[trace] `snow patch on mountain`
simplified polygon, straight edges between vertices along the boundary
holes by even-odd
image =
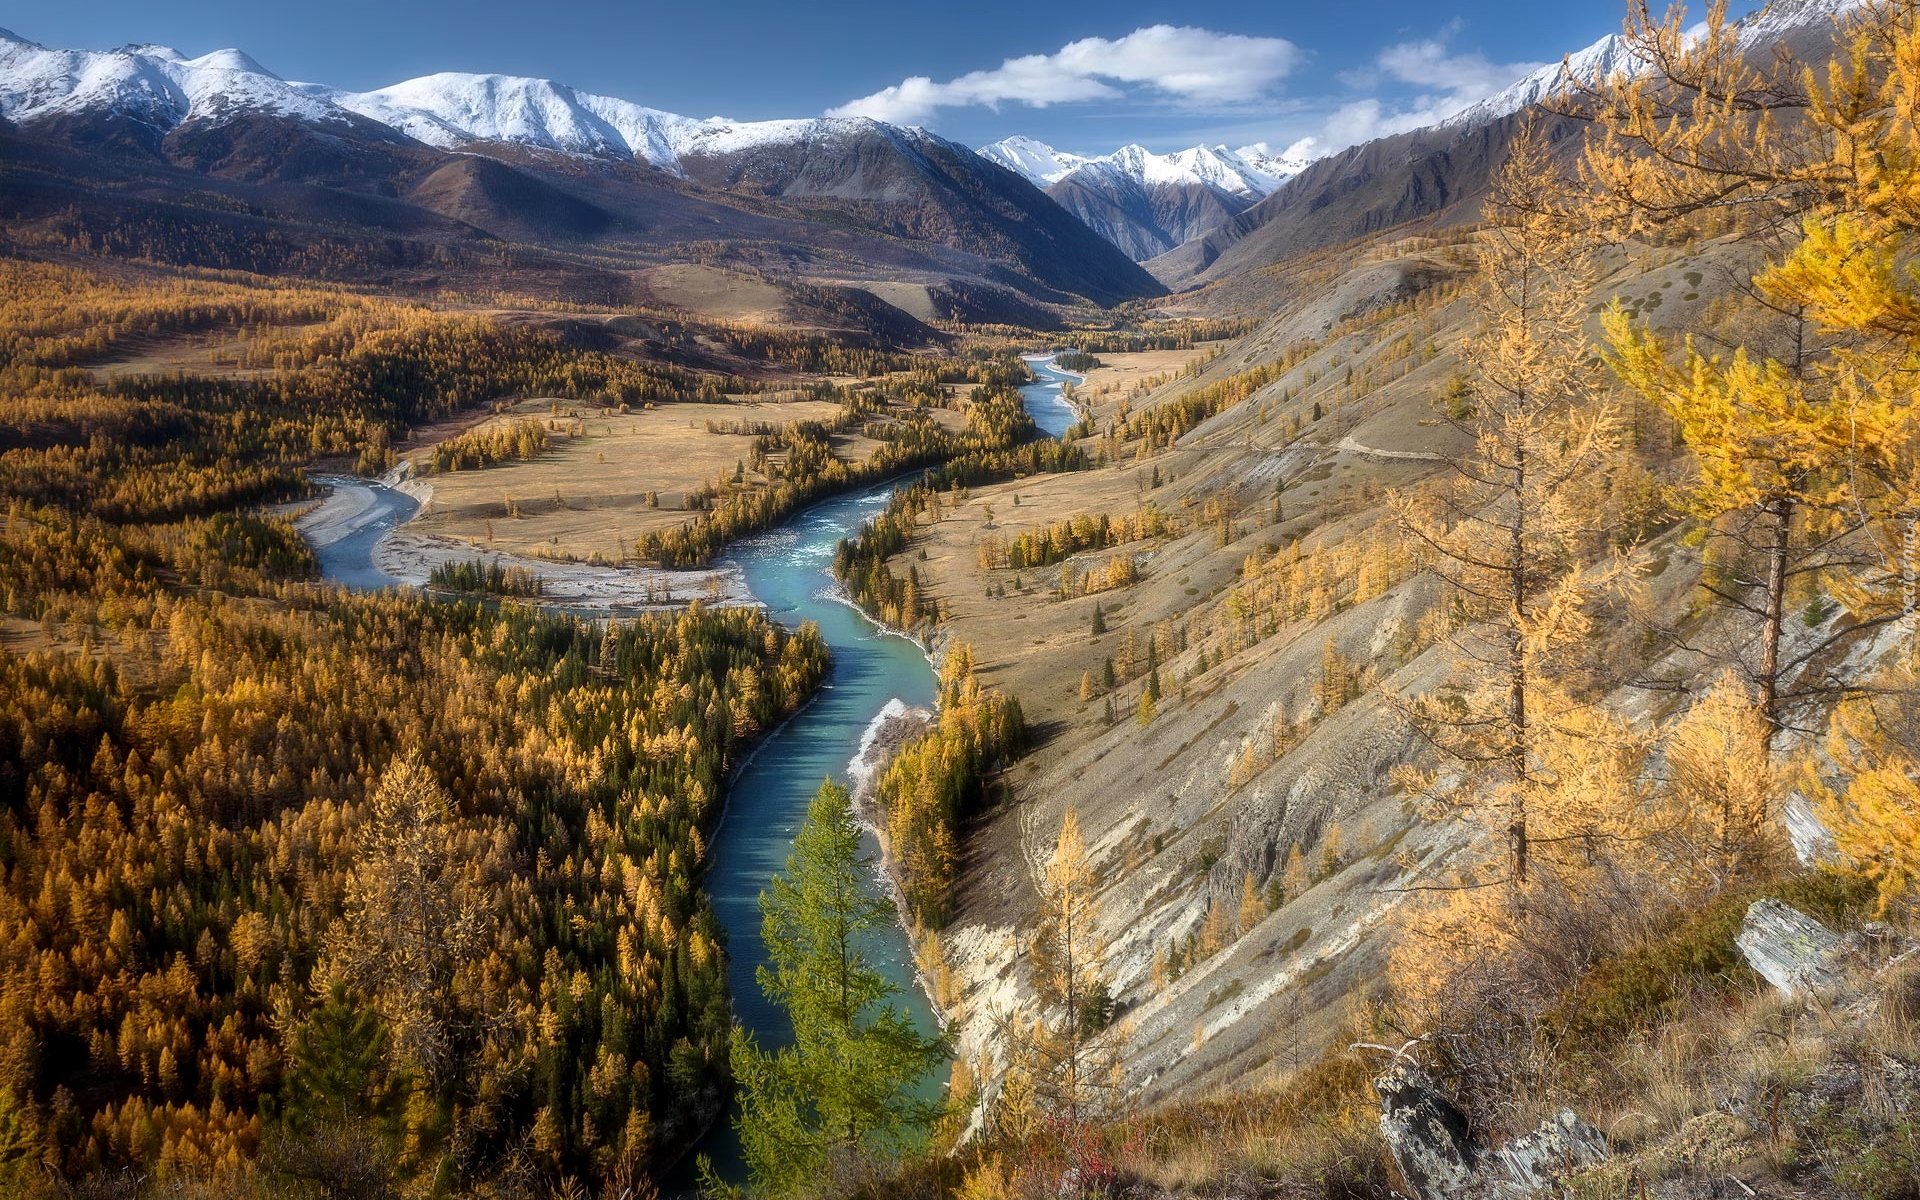
[[[1019,134],[979,148],[976,152],[981,156],[1021,175],[1036,186],[1044,189],[1091,161],[1085,157],[1060,151],[1034,139]]]
[[[979,148],[976,153],[1019,174],[1043,189],[1070,177],[1132,183],[1143,187],[1200,185],[1245,198],[1256,199],[1271,192],[1312,160],[1313,139],[1305,139],[1277,154],[1263,142],[1234,151],[1223,145],[1200,145],[1163,156],[1132,143],[1104,156],[1089,157],[1063,152],[1029,137],[1015,136]]]
[[[1631,80],[1648,73],[1651,64],[1631,53],[1624,36],[1612,33],[1556,62],[1540,68],[1503,90],[1441,122],[1439,126],[1474,127],[1540,104],[1572,88],[1615,78]],[[1867,0],[1775,0],[1764,8],[1737,21],[1733,27],[1737,45],[1746,51],[1770,46],[1789,34],[1826,24],[1864,6]]]

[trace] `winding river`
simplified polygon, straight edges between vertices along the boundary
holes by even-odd
[[[1079,382],[1084,377],[1056,368],[1050,356],[1026,356],[1025,360],[1036,381],[1020,388],[1026,408],[1038,426],[1051,437],[1060,438],[1080,420],[1080,414],[1065,397],[1064,385]]]
[[[721,561],[740,569],[752,594],[775,618],[793,627],[810,620],[818,625],[833,654],[830,674],[817,698],[762,742],[736,772],[712,846],[705,886],[728,938],[731,992],[736,1018],[766,1044],[781,1044],[791,1035],[783,1012],[763,997],[755,973],[765,959],[757,897],[785,862],[809,802],[824,778],[846,779],[849,765],[888,704],[931,707],[938,689],[935,673],[918,643],[880,628],[846,601],[831,573],[835,545],[884,508],[894,487],[888,484],[822,502],[795,515],[774,530],[737,543]],[[361,505],[349,534],[316,549],[325,579],[359,589],[380,589],[398,582],[375,567],[374,550],[381,539],[416,513],[419,504],[404,492],[359,480],[327,480]],[[1029,411],[1044,432],[1059,437],[1079,419],[1062,388],[1079,377],[1055,369],[1045,357],[1027,359],[1037,381],[1020,389]],[[924,1030],[934,1029],[935,1016],[915,981],[905,932],[892,927],[869,949],[901,986],[906,1005]],[[693,1149],[710,1156],[722,1178],[744,1180],[744,1168],[729,1114]],[[669,1191],[691,1186],[690,1157]]]

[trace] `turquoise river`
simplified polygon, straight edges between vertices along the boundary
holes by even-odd
[[[808,804],[824,778],[845,779],[864,737],[890,702],[926,707],[934,702],[937,677],[918,642],[880,628],[846,601],[831,571],[835,545],[884,508],[893,491],[891,484],[820,502],[769,531],[735,544],[721,562],[738,568],[756,600],[787,625],[815,622],[832,651],[832,668],[823,689],[804,709],[762,741],[736,772],[712,846],[705,886],[728,939],[731,993],[737,1019],[767,1044],[779,1044],[790,1036],[782,1012],[763,997],[755,975],[765,956],[757,899],[773,873],[782,869]],[[325,577],[358,589],[375,589],[395,583],[372,563],[377,542],[418,510],[411,496],[362,481],[334,480],[334,487],[365,489],[379,514],[351,536],[317,550]],[[1037,381],[1021,389],[1029,411],[1045,434],[1061,437],[1077,418],[1061,387],[1073,378],[1039,357],[1028,359]],[[890,928],[870,949],[902,986],[902,1000],[926,1030],[934,1027],[934,1016],[913,975],[905,932]],[[739,1180],[744,1172],[729,1113],[694,1150],[710,1156],[722,1177]],[[671,1181],[677,1191],[692,1185],[690,1169]]]

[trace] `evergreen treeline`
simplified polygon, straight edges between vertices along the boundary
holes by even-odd
[[[879,782],[877,796],[883,811],[892,863],[916,926],[927,930],[942,926],[951,914],[952,889],[958,871],[960,822],[989,804],[991,776],[1023,751],[1027,734],[1019,701],[982,685],[976,678],[971,650],[963,643],[950,646],[942,669],[938,719],[932,728],[897,753]]]
[[[510,567],[477,558],[437,564],[430,573],[430,587],[462,594],[503,597],[539,597],[543,592],[539,575],[527,567]]]
[[[391,421],[433,415],[520,387],[664,398],[693,377],[573,350],[549,335],[500,331],[415,310],[398,326],[336,298],[347,318],[319,330],[248,338],[292,361],[259,378],[129,377],[101,386],[66,363],[99,345],[61,330],[104,314],[105,340],[206,323],[195,287],[147,301],[127,286],[7,264],[23,285],[0,309],[10,341],[0,369],[0,604],[9,620],[0,666],[0,1191],[14,1194],[113,1176],[288,1195],[635,1186],[719,1111],[730,1024],[719,930],[697,884],[727,772],[746,744],[800,705],[824,676],[827,651],[814,630],[790,634],[756,611],[694,609],[605,627],[536,611],[346,593],[310,583],[316,559],[290,524],[238,506],[302,492],[301,462],[383,443]],[[236,286],[220,312],[247,320],[312,314],[267,288],[252,310]],[[444,581],[512,592],[515,581],[455,567]]]

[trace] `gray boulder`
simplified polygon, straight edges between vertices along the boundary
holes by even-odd
[[[1609,1152],[1604,1134],[1566,1109],[1533,1132],[1489,1153],[1478,1144],[1463,1113],[1441,1092],[1431,1077],[1406,1057],[1398,1057],[1373,1083],[1382,1101],[1381,1130],[1394,1164],[1417,1200],[1520,1200],[1552,1191],[1569,1174],[1605,1161]]]
[[[1823,925],[1781,901],[1768,899],[1751,904],[1735,943],[1750,966],[1784,995],[1797,996],[1832,990],[1843,984],[1836,965],[1846,950],[1841,937]]]
[[[1609,1150],[1604,1134],[1569,1110],[1564,1109],[1533,1133],[1516,1139],[1492,1154],[1505,1178],[1498,1189],[1515,1198],[1549,1193],[1566,1175],[1601,1163],[1609,1156]]]
[[[1478,1157],[1466,1118],[1437,1087],[1429,1075],[1409,1061],[1399,1060],[1373,1081],[1382,1102],[1381,1131],[1397,1169],[1420,1200],[1464,1200],[1472,1194]]]

